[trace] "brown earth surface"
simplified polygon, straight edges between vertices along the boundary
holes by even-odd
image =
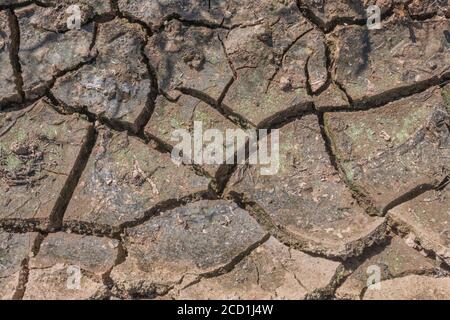
[[[450,299],[450,0],[185,0],[0,0],[0,237],[0,299]],[[279,129],[279,171],[274,175],[263,175],[263,164],[177,164],[171,161],[172,133],[179,128],[192,132],[199,120],[206,129]],[[368,30],[366,7],[378,4],[382,14],[382,29]],[[79,5],[82,24],[78,30],[67,27],[70,5]]]

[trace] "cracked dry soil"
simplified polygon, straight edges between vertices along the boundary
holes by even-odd
[[[111,298],[230,299],[450,299],[450,2],[426,0],[208,0],[0,0],[0,299],[107,299]],[[203,121],[205,128],[280,128],[280,169],[277,175],[262,176],[257,165],[174,165],[169,156],[174,144],[169,138],[174,129],[192,129],[194,121]],[[365,9],[373,3],[381,7],[383,27],[379,30],[367,30]],[[75,3],[81,7],[81,29],[67,29],[67,8]],[[381,272],[381,290],[367,289],[368,270],[375,265]],[[81,271],[81,282],[76,290],[67,285],[74,265]]]

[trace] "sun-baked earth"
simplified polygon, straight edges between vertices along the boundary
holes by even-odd
[[[0,0],[0,299],[450,299],[450,0],[161,0]],[[278,147],[268,151],[279,154],[279,169],[267,176],[267,164],[240,163],[182,164],[173,162],[170,154],[179,142],[173,133],[181,128],[192,134],[200,122],[203,130],[270,129],[267,141],[276,141],[275,129],[279,130]],[[382,29],[368,29],[366,8],[378,4],[382,15]],[[79,29],[71,26],[73,5],[79,5]],[[196,160],[196,155],[182,154],[185,159]]]

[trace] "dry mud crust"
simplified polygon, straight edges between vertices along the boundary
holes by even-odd
[[[359,192],[368,196],[372,201],[375,207],[380,213],[384,213],[389,209],[416,192],[438,186],[449,173],[450,153],[450,139],[448,110],[442,97],[440,88],[433,88],[425,92],[391,103],[379,108],[366,111],[330,113],[325,114],[326,129],[331,139],[334,152],[348,183]]]
[[[292,299],[331,298],[347,299],[438,298],[448,297],[449,231],[449,128],[450,86],[443,86],[450,78],[448,0],[384,0],[350,1],[282,0],[204,1],[176,0],[60,0],[19,1],[0,0],[0,109],[9,111],[0,116],[0,299],[54,299],[149,298]],[[176,129],[185,129],[192,135],[199,120],[206,129],[280,128],[280,171],[271,176],[262,175],[262,166],[174,165],[169,154],[176,142],[170,138]],[[366,30],[366,7],[376,3],[382,10],[383,30]],[[69,30],[66,23],[72,3],[81,6],[81,30]],[[368,267],[381,267],[381,291],[367,290]],[[235,200],[210,200],[224,197]]]
[[[145,132],[151,136],[160,140],[171,149],[181,142],[181,136],[176,134],[177,130],[183,130],[190,133],[191,137],[193,143],[194,126],[196,122],[200,124],[203,131],[210,130],[218,130],[224,137],[223,145],[225,150],[226,143],[225,138],[226,130],[238,130],[240,127],[223,115],[212,106],[196,98],[186,95],[180,95],[176,101],[172,101],[161,95],[155,100],[155,108],[151,118],[145,128]],[[226,155],[223,151],[223,161],[215,164],[206,164],[202,166],[210,176],[214,177],[225,160]],[[192,153],[191,155],[184,153],[183,156],[186,163],[194,163],[194,158]],[[203,142],[203,151],[211,141],[204,139]]]
[[[139,131],[148,120],[152,109],[152,97],[157,94],[151,85],[152,79],[146,64],[146,59],[142,52],[146,42],[146,34],[141,26],[129,23],[124,19],[117,18],[109,22],[99,25],[96,40],[96,44],[93,50],[97,54],[95,62],[86,65],[58,79],[52,91],[54,96],[68,111],[77,112],[85,111],[112,124],[126,128],[135,132]]]
[[[375,104],[380,105],[393,99],[414,93],[435,84],[450,76],[450,44],[447,33],[450,28],[450,21],[438,18],[432,20],[412,22],[404,22],[400,19],[394,17],[384,23],[381,30],[369,30],[364,26],[355,25],[339,27],[329,36],[334,53],[334,62],[333,76],[336,81],[351,99],[355,108],[362,109]]]
[[[350,103],[348,98],[345,93],[339,87],[336,83],[330,82],[329,86],[325,88],[325,90],[319,94],[314,96],[314,106],[316,110],[322,111],[337,110],[346,108],[350,108]]]
[[[366,24],[369,15],[367,11],[370,5],[377,5],[381,10],[382,18],[386,18],[395,12],[400,13],[404,16],[409,15],[414,19],[422,20],[431,18],[437,16],[444,16],[449,17],[450,2],[447,0],[372,0],[358,1],[336,0],[300,0],[299,3],[301,11],[323,29],[328,32],[339,24]]]
[[[381,272],[380,276],[382,281],[393,278],[401,277],[410,274],[433,274],[438,270],[438,264],[437,262],[427,258],[421,253],[413,249],[409,242],[399,237],[393,237],[385,247],[373,247],[374,254],[365,259],[356,257],[348,267],[358,266],[335,292],[335,297],[339,299],[347,299],[358,300],[364,293],[367,289],[368,282],[368,278],[376,269]]]
[[[118,0],[118,8],[122,14],[132,19],[148,24],[154,31],[165,27],[165,23],[173,18],[188,23],[202,25],[212,28],[217,28],[221,27],[227,29],[239,26],[246,26],[264,23],[269,24],[273,24],[291,8],[296,8],[296,0],[287,0],[283,1],[273,0],[263,0],[259,1],[247,0],[234,0],[224,1],[220,0],[202,1],[181,0],[177,1],[151,0]]]
[[[142,225],[126,230],[125,244],[128,254],[125,262],[114,268],[111,277],[117,289],[123,294],[130,296],[150,296],[154,294],[162,294],[176,285],[184,286],[203,277],[209,277],[227,272],[252,250],[267,239],[268,235],[254,219],[245,211],[239,208],[234,203],[222,200],[215,201],[203,200],[165,212]]]
[[[0,7],[1,9],[9,7],[14,6],[25,4],[26,4],[30,1],[28,0],[0,0]]]
[[[363,298],[365,300],[447,300],[450,294],[450,278],[439,278],[427,276],[412,275],[380,282],[381,287],[380,290],[367,290]]]
[[[42,243],[38,254],[29,261],[29,269],[28,280],[23,298],[35,300],[74,299],[99,299],[105,297],[107,293],[107,289],[103,281],[116,262],[119,254],[119,241],[111,239],[62,233],[55,233],[47,236]]]
[[[450,17],[450,2],[447,0],[412,0],[408,7],[408,10],[411,16],[418,19],[423,19],[432,17],[436,15],[445,15],[446,17]]]
[[[177,94],[170,92],[176,89],[194,90],[207,95],[215,99],[218,99],[233,76],[232,70],[229,65],[220,40],[225,36],[225,30],[215,30],[205,27],[185,25],[177,20],[172,20],[166,24],[164,30],[152,37],[149,41],[146,51],[149,57],[150,63],[154,66],[158,80],[160,89],[173,95]]]
[[[2,232],[0,234],[0,298],[1,300],[21,298],[26,280],[26,272],[25,267],[28,263],[28,259],[33,250],[37,234],[35,233],[17,234]]]
[[[266,23],[239,27],[231,30],[223,41],[225,50],[236,74],[236,79],[229,88],[222,102],[226,107],[241,115],[255,126],[267,123],[278,117],[285,117],[295,113],[310,109],[312,100],[309,94],[321,88],[327,80],[325,39],[323,35],[309,22],[301,15],[296,6],[290,6],[285,8],[277,23],[270,25]]]
[[[299,0],[299,7],[304,14],[318,25],[322,30],[329,31],[338,24],[351,23],[366,23],[368,17],[366,9],[371,5],[377,5],[381,10],[382,15],[384,15],[390,11],[396,2],[400,2],[403,0],[372,0],[358,1],[336,0]]]
[[[450,208],[450,187],[448,184],[444,189],[435,191],[429,191],[410,201],[402,204],[390,210],[388,214],[394,225],[409,236],[415,247],[431,251],[435,253],[438,258],[449,264],[450,260],[450,230],[448,226],[449,222]]]
[[[66,32],[56,32],[45,28],[48,20],[44,19],[41,13],[44,8],[34,5],[32,5],[16,10],[17,22],[17,31],[19,35],[20,47],[18,51],[18,57],[21,67],[21,73],[23,80],[23,90],[27,99],[34,99],[43,95],[53,84],[56,78],[64,73],[77,67],[81,64],[89,61],[92,57],[90,48],[94,37],[94,27],[92,23],[82,26],[80,30],[76,29],[70,30]]]
[[[63,33],[69,31],[68,22],[74,22],[70,20],[76,12],[76,8],[80,10],[81,26],[85,25],[93,21],[97,17],[103,17],[107,18],[111,16],[112,12],[110,5],[109,0],[38,0],[35,9],[35,13],[29,21],[33,26],[44,29],[51,32],[58,33]],[[74,5],[78,7],[73,8]]]
[[[318,118],[314,115],[308,115],[285,126],[280,129],[280,169],[275,175],[261,175],[261,165],[251,166],[240,166],[233,176],[228,187],[232,196],[243,197],[244,201],[255,204],[260,212],[269,222],[288,234],[285,240],[298,245],[300,249],[329,256],[345,258],[360,253],[366,246],[383,237],[385,224],[382,218],[369,217],[357,203],[331,163],[322,138]]]
[[[176,299],[214,299],[297,299],[316,298],[331,293],[334,280],[340,270],[341,264],[337,262],[311,256],[283,245],[272,236],[270,239],[254,250],[228,273],[216,277],[203,279],[198,282],[180,290],[173,290],[169,295]]]
[[[2,72],[0,74],[0,110],[10,103],[21,101],[21,97],[17,87],[16,80],[17,82],[15,71],[10,57],[12,52],[15,48],[13,42],[12,33],[10,27],[11,19],[11,14],[3,10],[0,14],[0,63]]]
[[[93,138],[93,126],[78,115],[68,116],[61,116],[42,100],[37,103],[23,110],[0,114],[0,188],[2,196],[0,202],[0,225],[14,226],[18,228],[25,227],[30,224],[44,230],[59,227],[66,204],[69,200],[78,176],[81,172],[91,142]]]
[[[178,204],[184,200],[195,199],[207,193],[209,180],[196,174],[193,170],[185,166],[177,166],[173,163],[169,154],[161,152],[146,144],[137,138],[128,136],[125,132],[114,132],[107,129],[99,129],[98,138],[86,167],[65,214],[64,219],[64,228],[80,230],[86,232],[114,233],[125,225],[132,223],[139,223],[142,219],[146,219],[162,210]]]
[[[117,0],[118,8],[123,15],[130,18],[147,24],[153,29],[157,29],[163,27],[165,21],[172,17],[177,17],[191,21],[200,21],[220,25],[223,19],[223,15],[220,11],[210,10],[210,5],[220,2],[215,0],[211,1],[195,1],[187,0],[173,1],[153,0],[149,1],[145,0]]]

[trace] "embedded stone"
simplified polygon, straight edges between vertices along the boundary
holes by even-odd
[[[214,201],[208,201],[204,200],[186,205],[166,212],[137,227],[126,230],[125,244],[128,254],[126,261],[113,269],[111,277],[119,291],[124,292],[130,296],[143,295],[147,296],[165,292],[170,288],[184,281],[194,281],[206,275],[220,274],[226,270],[231,269],[235,261],[239,259],[269,237],[249,214],[234,203],[222,200]]]
[[[240,166],[231,179],[228,189],[231,195],[241,197],[254,203],[262,209],[273,224],[304,250],[334,257],[347,257],[359,254],[366,247],[384,236],[385,224],[383,219],[368,216],[358,204],[330,162],[320,130],[318,119],[315,115],[308,115],[281,128],[279,134],[279,169],[271,171],[269,175],[263,175],[264,164]],[[273,163],[276,167],[276,159],[272,159]],[[278,152],[272,147],[271,152]]]
[[[56,227],[60,224],[64,207],[67,203],[84,161],[87,157],[88,147],[94,135],[92,126],[78,116],[62,116],[52,109],[48,104],[42,100],[23,110],[0,114],[0,189],[2,196],[0,200],[0,225],[5,225],[23,227],[27,225],[32,225],[44,230]]]
[[[151,110],[151,96],[156,94],[152,88],[150,75],[141,50],[145,44],[145,33],[142,27],[136,24],[130,24],[124,19],[116,19],[99,26],[95,49],[99,52],[94,63],[86,65],[75,71],[59,79],[52,91],[55,97],[70,110],[80,111],[85,109],[89,112],[112,123],[120,125],[138,132],[148,120]]]
[[[366,111],[329,113],[325,115],[326,129],[331,139],[335,155],[349,183],[356,189],[370,197],[373,203],[380,213],[384,213],[406,194],[414,190],[436,186],[448,175],[450,169],[449,164],[450,133],[448,128],[449,116],[440,92],[439,88],[433,88],[427,91],[386,105],[382,107]]]
[[[175,165],[172,161],[170,154],[162,153],[134,137],[130,137],[124,132],[115,132],[105,129],[101,129],[92,153],[64,216],[64,226],[69,229],[83,230],[84,226],[88,225],[99,232],[115,232],[125,224],[139,221],[150,214],[154,214],[158,207],[188,197],[197,197],[207,192],[209,180],[198,175],[188,167]]]

